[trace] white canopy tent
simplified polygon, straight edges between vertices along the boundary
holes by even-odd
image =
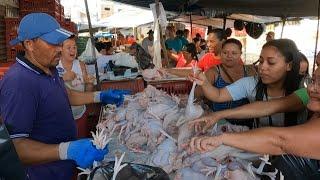
[[[136,27],[140,25],[145,24],[152,22],[153,22],[153,16],[151,11],[138,8],[132,9],[134,8],[123,11],[125,10],[123,10],[111,16],[106,19],[99,22],[98,23],[99,26],[111,28],[121,28]]]

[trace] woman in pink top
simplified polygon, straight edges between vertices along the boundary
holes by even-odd
[[[195,44],[191,43],[190,43],[183,47],[182,51],[183,52],[178,55],[177,63],[176,67],[178,68],[183,67],[192,67],[192,65],[196,64],[197,60],[198,61],[197,57],[197,53]]]
[[[171,59],[177,60],[176,61],[176,68],[170,69],[172,68],[165,69],[161,69],[162,73],[167,73],[181,77],[187,77],[189,73],[190,74],[192,70],[191,69],[192,65],[196,64],[198,60],[197,55],[196,47],[195,44],[191,43],[185,45],[180,53],[176,55],[172,53],[170,54]],[[183,68],[185,67],[190,67],[188,68]]]

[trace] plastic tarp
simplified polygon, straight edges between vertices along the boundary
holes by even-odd
[[[116,28],[121,28],[136,27],[140,25],[146,24],[154,21],[153,16],[151,11],[137,8],[133,8],[131,9],[123,10],[109,17],[102,21],[98,22],[98,25],[101,26],[111,28],[115,27]]]
[[[154,19],[154,34],[153,53],[153,61],[154,65],[158,68],[162,68],[161,51],[161,40],[160,38],[161,36],[159,28],[161,25],[162,32],[164,32],[167,25],[167,20],[165,11],[163,7],[162,3],[159,2],[159,15],[157,15],[156,4],[154,3],[149,5],[152,11]]]
[[[165,171],[158,167],[154,167],[140,164],[128,163],[126,164],[129,164],[122,169],[121,169],[119,173],[117,174],[116,179],[119,180],[149,180],[169,180],[169,176],[168,175]],[[103,166],[97,167],[91,172],[91,173],[88,179],[91,180],[111,180],[114,172],[114,162],[108,162],[110,163]]]
[[[180,13],[180,12],[193,11],[196,13],[200,11],[213,11],[216,15],[220,14],[248,14],[264,16],[285,17],[300,17],[317,16],[318,12],[318,0],[252,0],[234,0],[230,1],[222,0],[203,0],[177,1],[173,1],[163,0],[162,3],[165,9],[165,10]],[[132,5],[142,7],[148,8],[150,3],[154,3],[154,0],[114,0],[114,1]]]
[[[235,25],[233,24],[235,19],[249,22],[264,23],[269,23],[279,21],[281,21],[281,18],[276,17],[256,16],[244,14],[233,14],[229,16],[227,16],[226,27],[232,27]],[[205,16],[193,15],[191,16],[192,22],[193,24],[205,26],[212,26],[218,28],[222,28],[223,26],[223,18],[210,18]],[[184,23],[190,23],[190,16],[182,15],[177,17],[176,18],[172,20],[174,21]]]
[[[248,0],[234,0],[230,1],[220,0],[197,0],[195,3],[203,9],[206,10],[210,10],[219,13],[230,14],[228,13],[236,14],[234,13],[249,14],[264,16],[285,17],[300,17],[317,16],[318,8],[318,0],[254,0],[256,1]]]

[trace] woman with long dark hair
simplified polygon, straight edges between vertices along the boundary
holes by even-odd
[[[286,179],[295,180],[302,180],[306,179],[311,180],[315,180],[320,178],[320,174],[319,170],[320,166],[319,162],[320,158],[320,141],[318,140],[320,135],[320,67],[314,73],[312,79],[308,85],[308,94],[304,91],[304,96],[301,100],[306,102],[305,104],[310,111],[314,112],[313,116],[303,124],[291,127],[266,127],[239,133],[226,133],[216,136],[205,136],[193,137],[190,142],[190,150],[202,152],[212,151],[221,145],[225,145],[235,147],[243,150],[260,154],[279,155],[274,157],[271,165],[280,170]],[[280,101],[276,100],[272,100],[274,105],[278,104]],[[280,103],[286,110],[285,106],[289,106],[288,104]]]
[[[195,76],[190,75],[190,79],[197,82],[197,84],[201,86],[204,94],[208,99],[214,102],[220,102],[235,101],[246,97],[250,102],[259,101],[266,101],[270,99],[274,99],[289,95],[298,89],[300,82],[299,69],[300,59],[298,55],[299,52],[294,41],[287,39],[279,39],[267,42],[263,47],[261,51],[258,68],[258,76],[252,77],[246,77],[239,80],[232,84],[220,89],[213,86],[211,82],[209,82],[204,73],[200,73]],[[260,118],[258,122],[258,126],[282,126],[293,125],[285,122],[286,117],[285,117],[284,113],[279,113],[268,117]],[[294,121],[287,121],[290,123]]]
[[[241,59],[242,49],[242,45],[240,41],[236,39],[231,38],[223,42],[222,49],[220,54],[221,60],[221,64],[211,68],[205,72],[206,77],[208,81],[212,83],[214,87],[219,88],[223,88],[244,77],[252,76],[256,75],[256,71],[252,65],[240,65],[239,62]],[[248,103],[247,98],[243,98],[239,100],[219,103],[215,102],[210,103],[211,108],[214,112],[223,110],[237,107]],[[237,122],[230,120],[229,122],[244,125],[253,126],[243,121]],[[203,95],[201,88],[197,88],[196,93],[198,97]]]

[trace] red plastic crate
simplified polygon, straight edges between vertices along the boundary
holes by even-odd
[[[0,72],[0,81],[2,79],[5,73],[4,72]]]
[[[20,17],[22,18],[26,15],[31,13],[40,12],[46,13],[50,15],[55,18],[59,23],[61,18],[61,17],[59,13],[58,12],[46,11],[36,10],[32,11],[26,10],[20,10]]]
[[[20,45],[19,45],[12,47],[8,46],[7,49],[7,61],[15,61],[16,57],[16,54],[22,51],[23,51],[23,47]]]
[[[9,69],[11,67],[0,67],[0,73],[6,73]]]
[[[0,64],[0,68],[8,68],[15,63],[13,62],[1,62]]]
[[[55,1],[56,0],[43,0],[29,1],[21,0],[20,3],[20,11],[45,11],[58,12],[60,15],[61,10],[60,5],[60,3]]]
[[[65,21],[65,22],[62,26],[62,27],[71,32],[76,33],[77,33],[77,27],[75,23],[70,21]]]
[[[6,36],[15,35],[17,34],[17,30],[19,25],[20,19],[18,18],[6,18],[4,19],[5,25],[5,32]]]
[[[19,2],[20,4],[25,3],[34,2],[35,0],[19,0]],[[56,3],[60,4],[60,0],[46,0],[45,1],[51,3],[53,2],[57,2]],[[38,1],[43,1],[45,0],[41,0],[36,0]]]
[[[17,33],[10,33],[12,34],[7,34],[5,38],[7,39],[5,39],[6,41],[6,46],[8,47],[12,46],[9,44],[9,42],[17,37]]]
[[[62,5],[60,5],[60,12],[61,16],[64,16],[64,6]]]
[[[191,82],[187,80],[181,80],[179,81],[155,81],[147,82],[148,85],[151,85],[157,88],[158,89],[162,90],[168,93],[169,94],[189,94],[192,87],[192,82]]]
[[[107,81],[101,82],[101,90],[113,89],[130,90],[131,90],[133,94],[140,92],[142,92],[144,89],[144,82],[142,78],[136,78],[138,79],[130,80],[123,80],[111,81]]]
[[[65,17],[62,13],[60,16],[60,21],[59,22],[61,26],[65,24]]]
[[[16,51],[13,47],[13,49],[9,48],[7,50],[7,61],[14,61],[16,57]]]

